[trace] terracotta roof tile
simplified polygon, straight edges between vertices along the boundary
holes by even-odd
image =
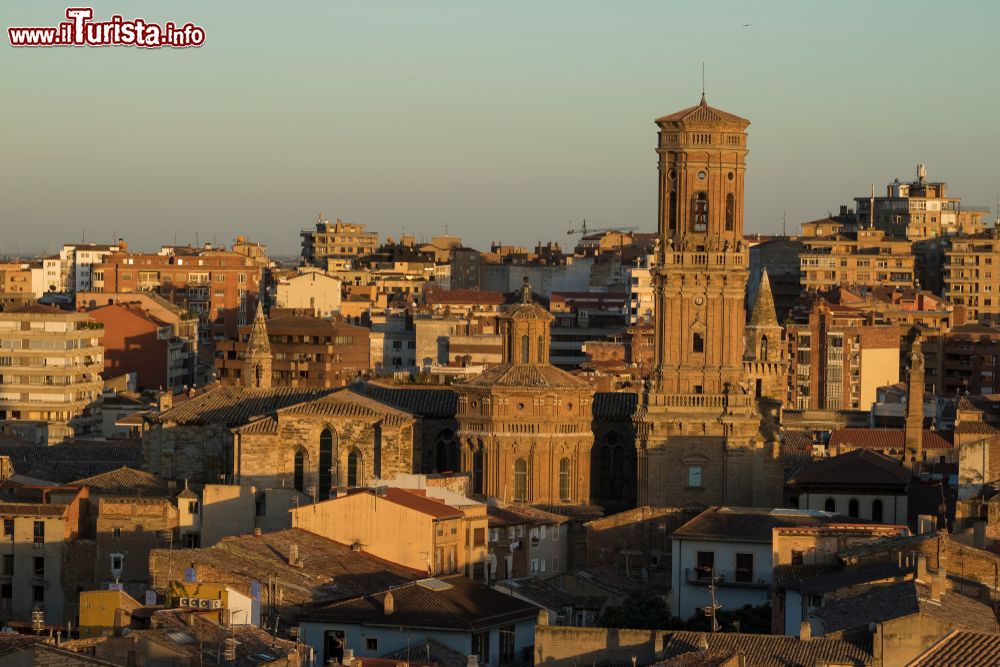
[[[878,428],[841,428],[832,432],[829,442],[828,447],[836,451],[839,447],[876,449],[901,449],[904,445],[904,429]],[[923,433],[923,449],[928,450],[952,449],[952,443],[943,436],[941,432],[925,429]]]
[[[366,383],[356,390],[374,400],[417,416],[435,418],[453,418],[457,410],[457,393],[451,389],[434,389],[415,387],[388,387],[372,383]]]
[[[1000,662],[1000,634],[955,630],[908,664],[911,667],[952,667],[959,665],[966,667],[996,667]]]
[[[842,486],[846,487],[859,486],[882,486],[905,487],[912,477],[912,472],[897,461],[876,451],[865,449],[854,449],[843,454],[811,462],[796,473],[788,480],[787,484],[798,487],[813,486]]]
[[[87,487],[94,491],[166,491],[166,482],[157,475],[126,466],[117,469],[77,480],[68,484],[70,486]]]
[[[746,664],[756,667],[813,667],[817,664],[833,663],[840,665],[870,665],[872,658],[870,646],[859,645],[842,639],[814,638],[804,642],[797,637],[738,633],[705,633],[681,631],[667,634],[664,638],[664,653],[667,659],[700,651],[699,644],[707,640],[709,652],[727,652],[746,656]]]
[[[566,389],[581,390],[590,389],[591,385],[586,381],[576,377],[565,371],[550,365],[522,364],[511,364],[505,363],[488,368],[483,373],[456,383],[461,386],[470,387],[551,390]]]
[[[700,539],[730,542],[770,543],[772,539],[772,529],[778,527],[815,526],[835,524],[857,525],[871,522],[832,513],[806,510],[746,508],[740,507],[710,507],[675,531],[674,537],[690,539]]]
[[[255,418],[269,414],[281,409],[321,398],[331,393],[333,389],[306,389],[292,388],[252,389],[241,386],[228,385],[213,388],[178,405],[169,410],[149,416],[154,423],[193,424],[222,423],[232,427],[243,425]]]

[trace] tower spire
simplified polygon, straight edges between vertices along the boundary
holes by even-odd
[[[258,297],[256,313],[247,342],[245,357],[246,359],[245,370],[246,376],[243,381],[244,385],[252,388],[265,389],[271,388],[272,370],[272,356],[263,309],[263,299]]]
[[[914,473],[919,472],[922,455],[924,411],[925,370],[924,357],[921,347],[921,338],[918,334],[913,341],[910,359],[910,367],[907,388],[907,401],[904,433],[905,451],[903,464],[910,466]]]
[[[703,56],[702,65],[702,79],[701,104],[704,105],[706,104],[705,83],[705,61]]]

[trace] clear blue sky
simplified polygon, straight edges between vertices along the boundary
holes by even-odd
[[[0,242],[8,252],[80,239],[107,241],[116,232],[140,248],[193,239],[226,241],[243,232],[281,252],[297,252],[299,228],[312,224],[318,212],[366,224],[384,235],[442,233],[445,224],[472,245],[553,239],[566,243],[568,222],[655,228],[655,117],[697,103],[704,56],[709,103],[751,119],[746,231],[777,232],[786,210],[790,229],[897,177],[909,178],[920,160],[970,205],[990,205],[1000,192],[997,67],[1000,2],[692,2],[522,1],[96,2],[95,15],[197,23],[206,27],[207,43],[199,49],[74,48],[12,49],[5,34],[9,25],[56,25],[67,3],[0,0],[4,32],[0,53]]]

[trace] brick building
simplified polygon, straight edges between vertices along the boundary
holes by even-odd
[[[271,385],[275,387],[303,387],[316,388],[344,386],[367,372],[370,366],[370,331],[366,328],[349,324],[339,318],[325,319],[309,315],[285,314],[264,321],[271,354]],[[215,367],[217,378],[226,383],[241,383],[247,379],[247,352],[249,339],[253,325],[241,327],[239,338],[216,342]]]
[[[953,238],[945,252],[944,269],[944,294],[954,304],[965,308],[968,318],[985,325],[1000,324],[1000,234],[994,231]]]
[[[804,236],[802,241],[806,248],[800,253],[801,283],[804,290],[823,290],[841,285],[858,286],[869,288],[877,286],[909,287],[913,286],[915,261],[912,251],[912,244],[906,239],[887,236],[883,230],[866,228],[853,232],[842,232],[828,236],[812,237]]]
[[[338,270],[352,267],[354,261],[363,256],[373,253],[378,245],[378,234],[365,231],[365,225],[348,223],[338,219],[333,225],[320,214],[314,228],[301,229],[303,262],[327,270]]]

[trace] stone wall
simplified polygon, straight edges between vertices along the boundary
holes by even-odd
[[[670,538],[674,530],[699,514],[701,510],[681,508],[654,508],[646,506],[586,523],[587,554],[586,567],[611,566],[624,572],[626,568],[633,572],[641,568],[663,571],[669,573],[671,549]]]
[[[542,667],[577,667],[581,665],[598,666],[616,664],[621,665],[632,664],[633,657],[638,665],[648,665],[662,654],[663,631],[602,628],[589,628],[541,625],[535,627],[534,665]]]

